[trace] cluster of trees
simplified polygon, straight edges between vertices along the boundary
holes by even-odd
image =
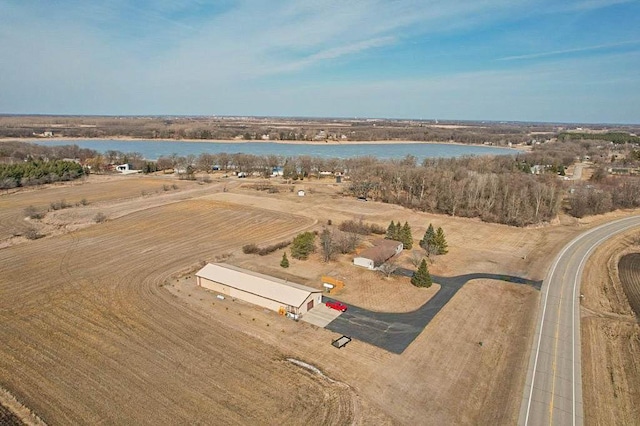
[[[362,161],[350,170],[351,183],[350,190],[353,195],[405,206],[414,209],[435,213],[467,217],[479,217],[485,221],[521,226],[549,221],[557,215],[563,194],[560,181],[553,175],[536,176],[518,169],[517,162],[512,157],[500,158],[471,157],[458,159],[427,159],[419,167],[411,157],[401,161],[381,161],[370,158]]]
[[[434,255],[442,255],[448,253],[448,244],[446,241],[445,235],[442,227],[438,227],[436,231],[431,223],[430,223],[422,239],[419,244],[426,252],[427,256]]]
[[[558,135],[558,139],[563,141],[570,140],[593,140],[613,142],[615,144],[640,143],[640,137],[629,133],[623,132],[590,133],[574,132],[565,132]]]
[[[81,148],[76,145],[52,146],[47,146],[24,142],[16,141],[8,141],[0,143],[0,163],[5,163],[31,161],[35,160],[42,161],[61,159],[77,159],[83,162],[97,155],[97,151],[89,149]]]
[[[606,213],[617,209],[630,208],[636,208],[640,207],[640,178],[636,177],[627,177],[623,178],[610,176],[608,178],[581,184],[574,186],[568,198],[568,213],[575,217],[580,218],[586,216]]]
[[[353,220],[347,220],[342,222],[338,227],[339,230],[345,232],[350,233],[354,233],[360,235],[380,234],[385,234],[386,230],[380,226],[376,224],[372,224],[366,223],[361,219],[357,221]]]
[[[385,238],[397,241],[402,242],[404,249],[408,250],[412,249],[413,245],[413,239],[410,226],[407,221],[403,226],[399,221],[396,225],[392,220],[387,229],[386,233]]]
[[[83,166],[74,162],[58,160],[48,161],[37,160],[27,162],[8,164],[0,164],[0,189],[9,189],[22,186],[27,186],[36,185],[60,181],[67,181],[79,178],[85,174]]]

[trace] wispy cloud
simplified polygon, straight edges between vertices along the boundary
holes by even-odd
[[[0,0],[0,59],[0,112],[133,113],[202,113],[235,114],[453,116],[457,108],[471,119],[493,110],[507,113],[516,107],[481,99],[485,96],[528,106],[531,115],[540,93],[547,93],[540,74],[555,82],[554,91],[563,91],[561,85],[595,87],[595,80],[629,97],[638,91],[638,81],[627,70],[640,68],[640,59],[633,56],[640,39],[638,26],[615,24],[639,11],[638,1],[614,0],[325,0],[153,0],[142,1],[126,0],[60,0],[52,3],[35,0]],[[614,52],[626,52],[629,61],[618,60],[618,67],[600,67],[596,78],[574,66],[577,59],[595,58]],[[547,66],[558,61],[558,68],[575,70],[575,77]],[[336,105],[335,96],[341,94],[344,101]],[[469,107],[467,94],[476,94]],[[559,28],[555,34],[545,32],[547,28]],[[328,100],[310,104],[309,99]],[[597,24],[598,31],[585,31]]]
[[[559,56],[568,54],[588,52],[601,51],[624,46],[635,45],[640,45],[640,40],[630,40],[623,42],[604,44],[567,49],[541,52],[530,54],[519,55],[503,57],[496,60],[501,61],[506,61],[523,60]]]

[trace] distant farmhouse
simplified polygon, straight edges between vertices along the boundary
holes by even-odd
[[[120,164],[122,165],[117,165],[115,168],[116,171],[123,174],[133,174],[141,172],[138,170],[134,170],[132,165],[130,164]]]
[[[397,241],[385,239],[380,239],[373,242],[374,246],[364,250],[356,257],[353,260],[354,265],[360,266],[372,270],[377,268],[389,259],[403,251],[403,244]]]

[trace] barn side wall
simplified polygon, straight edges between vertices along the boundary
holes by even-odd
[[[314,308],[322,303],[322,292],[312,293],[306,298],[304,303],[297,309],[299,307],[289,307],[283,303],[275,301],[250,293],[213,281],[198,276],[198,283],[201,287],[206,288],[215,292],[232,298],[236,298],[255,305],[259,306],[278,312],[283,308],[286,310],[293,311],[294,313],[303,314],[307,312],[308,301],[314,300]]]

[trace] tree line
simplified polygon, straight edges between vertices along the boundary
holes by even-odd
[[[70,161],[57,160],[49,161],[36,160],[27,162],[8,164],[0,164],[0,189],[9,189],[17,187],[43,184],[61,181],[67,181],[79,178],[85,174],[83,166],[77,163]]]

